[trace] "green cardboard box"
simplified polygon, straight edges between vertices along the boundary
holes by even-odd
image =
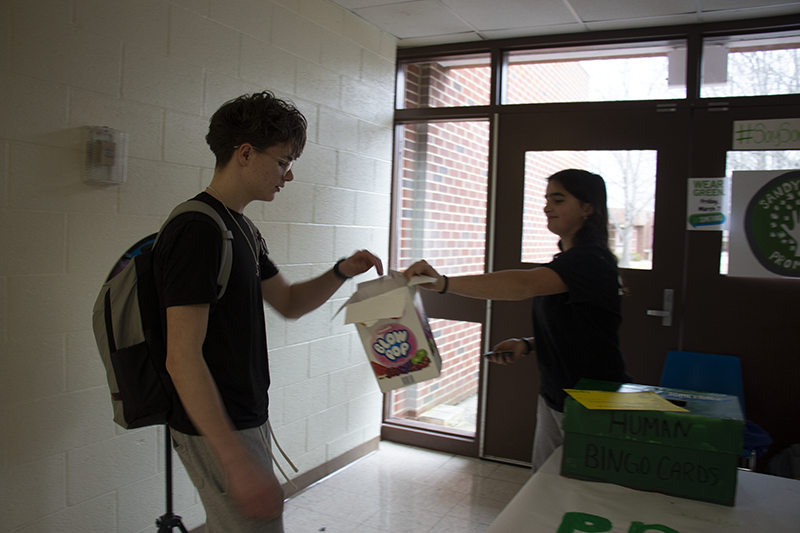
[[[569,477],[613,483],[636,489],[660,492],[676,496],[731,506],[735,504],[738,459],[742,449],[744,422],[738,398],[734,396],[631,384],[620,384],[582,379],[575,389],[626,392],[652,391],[689,411],[684,412],[587,409],[571,396],[566,398],[563,422],[565,436],[561,474]]]

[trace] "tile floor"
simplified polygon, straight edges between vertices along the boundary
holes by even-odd
[[[324,532],[329,533],[478,533],[487,531],[490,524],[530,476],[530,469],[411,447],[383,441],[377,451],[335,473],[291,498],[285,505],[284,521],[286,533]]]

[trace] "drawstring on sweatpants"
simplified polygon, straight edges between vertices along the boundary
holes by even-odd
[[[261,435],[267,451],[275,465],[290,485],[296,490],[297,488],[290,478],[286,474],[276,459],[272,452],[269,439],[271,438],[284,458],[296,473],[300,471],[298,469],[293,463],[278,442],[270,423],[269,418],[267,421],[267,427],[269,434],[269,438],[265,432],[264,425],[260,426]]]

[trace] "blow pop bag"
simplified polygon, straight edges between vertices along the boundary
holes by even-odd
[[[356,293],[342,306],[346,309],[345,324],[355,323],[382,393],[438,377],[441,372],[441,358],[435,343],[416,285],[435,281],[428,277],[418,276],[409,281],[399,272],[390,271],[389,275],[359,284]]]

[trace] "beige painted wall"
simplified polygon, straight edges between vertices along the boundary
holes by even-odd
[[[0,0],[0,532],[155,532],[154,519],[164,513],[163,435],[159,427],[127,431],[113,425],[104,373],[91,332],[91,307],[110,266],[133,241],[157,229],[172,206],[202,190],[212,176],[213,158],[203,139],[210,114],[223,102],[240,94],[268,89],[293,101],[309,119],[309,145],[294,169],[295,178],[273,203],[250,206],[247,212],[267,238],[273,257],[290,280],[301,280],[327,270],[337,258],[362,247],[388,258],[395,39],[326,0]],[[281,443],[303,473],[379,436],[381,397],[354,329],[333,314],[356,287],[351,280],[322,308],[294,323],[266,311],[273,382],[271,420]],[[83,183],[83,125],[106,126],[130,133],[127,183],[116,187]],[[179,462],[175,457],[175,511],[190,529],[204,522],[203,509]]]

